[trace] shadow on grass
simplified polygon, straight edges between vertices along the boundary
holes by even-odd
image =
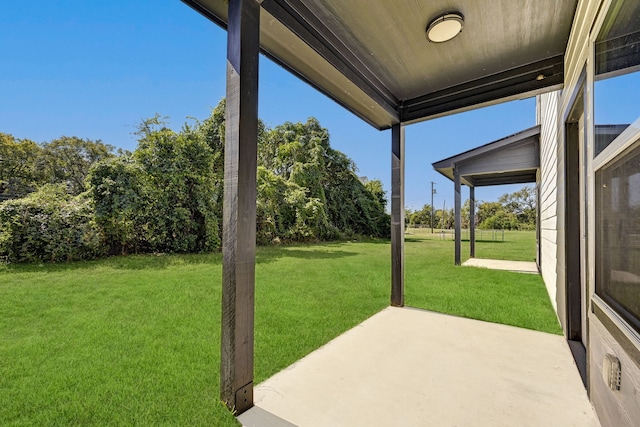
[[[406,243],[420,243],[425,242],[425,239],[423,239],[412,237],[407,237],[405,234],[404,241]]]
[[[222,255],[220,251],[211,253],[195,254],[138,254],[114,256],[93,260],[52,263],[18,263],[0,264],[0,274],[6,273],[59,272],[101,268],[109,268],[117,270],[159,270],[182,265],[222,265]],[[388,244],[388,240],[380,239],[363,239],[355,241],[344,241],[322,242],[310,244],[296,244],[277,246],[258,246],[256,252],[256,263],[267,263],[285,257],[304,259],[337,259],[357,255],[357,253],[343,250],[344,246],[350,243],[365,243]],[[314,246],[317,249],[303,249]]]
[[[45,271],[50,272],[60,272],[87,269],[89,270],[97,268],[109,268],[117,270],[159,270],[168,268],[173,266],[188,265],[201,265],[205,264],[214,265],[221,265],[222,261],[221,253],[215,252],[216,253],[196,254],[153,254],[131,255],[114,256],[95,260],[64,262],[60,263],[39,263],[17,264],[7,264],[0,267],[0,273],[24,273],[41,272]]]
[[[363,243],[368,244],[388,244],[391,242],[387,239],[373,238],[359,238],[360,239],[305,243],[289,243],[281,245],[274,245],[258,246],[256,254],[256,263],[258,264],[271,262],[278,259],[289,258],[307,259],[311,261],[315,259],[337,259],[352,256],[356,256],[360,252],[352,252],[348,250],[350,243],[359,244]]]
[[[311,250],[306,250],[287,248],[285,247],[272,250],[263,250],[258,252],[256,256],[256,263],[260,264],[272,262],[279,259],[290,258],[307,259],[311,261],[321,259],[336,259],[359,255],[355,252],[351,252],[342,250],[323,250],[319,249]]]

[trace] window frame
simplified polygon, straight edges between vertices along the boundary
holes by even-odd
[[[589,44],[587,64],[587,108],[589,112],[588,137],[589,181],[589,199],[595,202],[588,205],[589,225],[589,235],[593,237],[589,239],[589,284],[592,306],[590,311],[602,322],[613,335],[624,339],[636,348],[640,347],[640,331],[636,330],[619,312],[620,307],[614,307],[604,299],[596,293],[596,283],[598,276],[596,269],[596,260],[595,256],[598,236],[596,232],[596,202],[595,191],[596,173],[608,166],[626,154],[628,150],[638,149],[640,145],[640,116],[633,121],[629,126],[598,154],[594,157],[595,129],[594,113],[595,109],[595,81],[616,77],[625,73],[619,72],[612,72],[596,77],[595,72],[595,46],[599,33],[612,5],[616,0],[610,1],[604,3],[592,28]],[[631,314],[640,322],[640,315]],[[633,72],[638,72],[638,66],[632,68]],[[613,331],[612,326],[618,330]]]

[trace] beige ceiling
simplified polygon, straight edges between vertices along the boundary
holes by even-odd
[[[261,4],[261,47],[266,54],[373,125],[382,129],[400,121],[410,122],[490,103],[552,89],[561,86],[563,57],[578,0],[265,0]],[[463,32],[451,41],[437,44],[428,42],[425,36],[425,29],[429,22],[441,14],[453,11],[463,13],[465,24]],[[224,27],[227,19],[227,0],[182,0]],[[536,80],[541,73],[545,79]]]
[[[385,85],[401,99],[408,99],[492,74],[511,68],[564,53],[571,25],[574,8],[571,1],[543,0],[437,1],[400,1],[378,0],[360,1],[326,0],[306,2],[311,10],[324,22],[331,22],[336,31],[371,70],[375,70]],[[426,40],[425,29],[431,19],[448,10],[460,11],[466,20],[462,33],[452,40],[444,43],[431,43]]]

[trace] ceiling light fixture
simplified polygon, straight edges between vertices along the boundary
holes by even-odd
[[[461,32],[464,26],[464,19],[462,14],[457,12],[449,12],[433,20],[426,28],[426,37],[431,42],[439,43],[448,41],[452,39]]]

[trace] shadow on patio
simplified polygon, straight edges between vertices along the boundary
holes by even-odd
[[[392,426],[600,426],[590,403],[564,337],[508,326],[461,318],[417,309],[389,307],[257,386],[255,390],[255,406],[237,418],[246,426]]]

